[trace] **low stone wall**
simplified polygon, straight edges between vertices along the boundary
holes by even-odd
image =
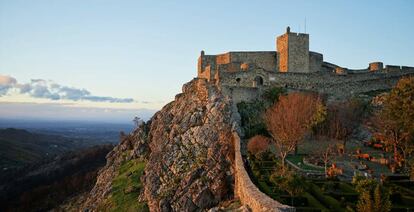
[[[254,184],[251,180],[244,166],[243,160],[241,152],[241,147],[240,138],[237,132],[233,132],[234,143],[235,153],[235,162],[234,166],[235,174],[235,195],[238,196],[242,204],[248,205],[253,212],[284,212],[286,211],[293,212],[297,210],[293,207],[284,205],[271,198],[259,190]]]

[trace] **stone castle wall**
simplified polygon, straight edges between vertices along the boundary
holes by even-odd
[[[259,97],[260,93],[260,88],[254,87],[237,87],[225,86],[221,86],[220,88],[223,94],[232,98],[232,103],[235,105],[243,101],[248,102],[253,101]]]
[[[258,67],[262,68],[269,71],[277,71],[277,59],[276,52],[274,51],[259,51],[257,52],[230,52],[231,62],[236,63],[240,63],[254,64]]]
[[[394,71],[386,72],[369,72],[359,73],[345,72],[344,74],[326,73],[291,73],[269,72],[262,69],[258,69],[250,71],[238,72],[220,72],[220,78],[217,83],[224,87],[243,87],[258,88],[272,86],[296,90],[306,90],[315,91],[332,97],[338,99],[344,99],[356,95],[366,93],[371,91],[375,91],[391,89],[401,77],[408,76],[414,76],[414,68],[405,68],[404,71]],[[263,79],[263,85],[258,85],[256,79],[259,77]],[[247,98],[252,94],[248,94]]]
[[[398,81],[401,77],[408,76],[414,76],[414,70],[410,71],[390,73],[374,73],[352,74],[344,75],[328,74],[321,74],[317,73],[313,74],[277,74],[274,81],[269,82],[272,86],[283,87],[290,89],[301,90],[309,90],[319,92],[319,93],[328,95],[332,99],[344,99],[355,95],[362,94],[373,91],[378,91],[391,89]]]
[[[257,83],[256,79],[258,78],[262,78],[263,80],[263,86],[269,86],[269,80],[271,73],[275,73],[276,72],[272,72],[266,71],[262,69],[253,69],[255,70],[251,70],[236,72],[227,72],[223,71],[219,72],[219,77],[218,83],[223,86],[247,87],[257,87],[261,85]]]
[[[216,78],[216,74],[220,71],[234,72],[243,70],[243,66],[250,66],[259,67],[266,70],[271,71],[278,72],[277,63],[277,56],[275,51],[259,51],[257,52],[229,52],[224,54],[214,55],[205,55],[203,51],[198,59],[198,77],[207,79],[210,81]]]

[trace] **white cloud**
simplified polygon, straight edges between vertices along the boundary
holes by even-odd
[[[0,75],[0,96],[2,96],[8,93],[8,91],[12,88],[17,84],[17,80],[15,78],[8,76],[4,75]]]
[[[96,96],[91,94],[88,90],[71,87],[58,84],[52,81],[41,79],[32,79],[29,83],[19,84],[15,78],[8,76],[4,75],[0,75],[0,96],[6,95],[10,89],[14,88],[18,90],[21,94],[26,94],[32,97],[37,98],[41,98],[53,100],[68,100],[79,101],[81,100],[95,102],[125,103],[131,103],[135,100],[131,98],[120,98],[105,96]]]

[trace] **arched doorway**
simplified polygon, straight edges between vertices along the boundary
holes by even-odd
[[[254,80],[253,85],[255,87],[262,86],[264,83],[263,77],[259,76],[256,76]]]

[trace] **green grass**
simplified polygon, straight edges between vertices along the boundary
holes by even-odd
[[[121,212],[126,211],[150,211],[145,203],[139,203],[138,198],[142,185],[140,181],[140,177],[142,176],[145,166],[145,162],[140,162],[136,160],[130,160],[121,165],[118,175],[113,180],[111,195],[107,202],[106,201],[105,206],[110,206],[103,210],[113,211],[117,211]],[[128,190],[132,190],[133,191],[125,192]]]

